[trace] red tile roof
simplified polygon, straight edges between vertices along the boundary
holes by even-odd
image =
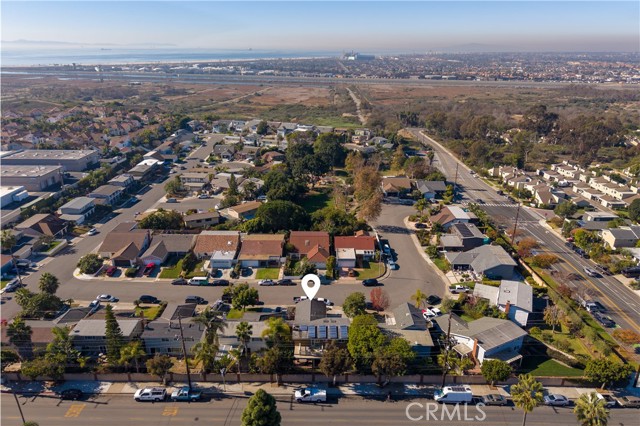
[[[376,239],[372,236],[349,236],[347,237],[334,237],[334,245],[336,249],[343,248],[351,248],[359,250],[375,251],[375,243]]]
[[[289,242],[294,248],[294,253],[306,254],[307,256],[311,249],[318,245],[322,247],[326,250],[329,250],[330,244],[329,235],[327,232],[319,231],[292,231],[289,238]]]

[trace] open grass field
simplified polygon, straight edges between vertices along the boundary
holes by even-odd
[[[303,198],[300,204],[306,211],[310,214],[325,207],[331,206],[331,199],[330,190],[326,188],[322,188],[310,192]]]

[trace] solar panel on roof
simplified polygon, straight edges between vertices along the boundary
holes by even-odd
[[[329,338],[332,339],[337,339],[338,337],[338,327],[336,326],[329,326]]]
[[[327,337],[327,326],[319,326],[318,329],[318,337],[321,339],[326,339]]]
[[[306,331],[308,330],[308,326],[306,325],[300,325],[300,331]]]
[[[455,226],[463,237],[472,237],[473,235],[473,233],[465,226],[461,224],[457,224],[460,226]]]
[[[316,338],[316,326],[309,326],[308,331],[309,338]]]
[[[347,339],[348,337],[348,326],[344,325],[342,326],[340,326],[339,331],[340,339]]]

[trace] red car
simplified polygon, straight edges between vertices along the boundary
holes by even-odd
[[[110,277],[114,275],[117,271],[118,268],[114,266],[111,266],[106,269],[105,274]]]
[[[143,271],[143,275],[146,275],[144,276],[151,274],[151,273],[154,269],[155,268],[155,264],[153,263],[148,263]]]

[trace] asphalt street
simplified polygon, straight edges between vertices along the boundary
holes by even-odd
[[[423,143],[433,147],[439,163],[438,165],[446,176],[451,180],[455,179],[457,170],[457,181],[463,192],[463,202],[475,202],[480,198],[486,203],[479,205],[499,224],[503,224],[507,228],[512,227],[518,214],[518,229],[532,236],[541,243],[541,251],[550,252],[560,257],[561,262],[554,266],[557,270],[575,273],[581,277],[579,281],[568,282],[575,290],[589,288],[593,299],[598,300],[608,308],[608,314],[620,327],[640,332],[640,301],[634,292],[614,278],[607,276],[596,278],[590,277],[584,273],[584,267],[594,267],[594,262],[584,259],[565,247],[563,241],[539,222],[539,218],[525,207],[518,209],[516,205],[511,203],[504,197],[497,194],[496,190],[480,179],[471,174],[469,168],[462,163],[439,143],[422,133],[420,129],[411,129],[412,133]]]
[[[128,395],[106,395],[83,401],[61,401],[55,398],[44,396],[25,398],[19,396],[19,403],[26,419],[48,426],[60,426],[87,425],[98,426],[155,424],[159,425],[205,425],[236,426],[241,423],[241,416],[249,397],[227,397],[194,403],[174,402],[152,403],[137,403]],[[493,426],[510,426],[522,423],[522,411],[513,406],[501,407],[483,407],[481,412],[475,406],[463,407],[441,406],[430,400],[420,399],[385,402],[357,398],[339,399],[317,404],[298,404],[288,399],[278,398],[277,407],[282,417],[282,426],[317,425],[335,424],[344,425],[390,425],[407,424],[456,425],[485,424]],[[527,426],[546,426],[551,425],[572,426],[577,423],[571,408],[538,407],[527,416]],[[18,426],[22,424],[15,400],[8,394],[3,394],[1,405],[3,426]],[[618,426],[637,425],[637,410],[616,408],[611,410],[609,424]]]

